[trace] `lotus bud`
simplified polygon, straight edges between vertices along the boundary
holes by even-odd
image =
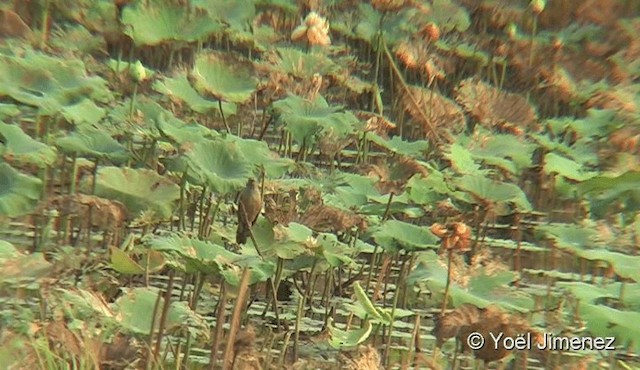
[[[536,14],[540,14],[544,9],[546,5],[546,0],[531,0],[530,5],[531,10]]]
[[[147,78],[145,69],[141,62],[138,60],[133,66],[131,70],[131,74],[134,81],[138,83],[143,81]]]
[[[506,33],[511,40],[514,40],[516,37],[518,33],[517,25],[515,23],[511,22],[505,27],[505,29]]]

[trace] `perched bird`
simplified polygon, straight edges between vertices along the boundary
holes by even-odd
[[[238,226],[236,234],[236,240],[237,244],[242,244],[246,243],[247,238],[250,234],[250,229],[255,223],[262,208],[262,199],[259,187],[254,178],[249,178],[246,186],[239,195],[237,204],[238,210]]]

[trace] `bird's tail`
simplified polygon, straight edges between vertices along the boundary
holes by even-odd
[[[243,244],[245,244],[247,240],[248,233],[245,226],[243,222],[239,222],[236,234],[236,242],[238,245]]]

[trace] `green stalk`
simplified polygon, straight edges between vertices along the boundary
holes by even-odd
[[[136,82],[134,86],[134,88],[130,103],[129,113],[130,119],[133,119],[134,110],[135,106],[135,102],[137,97],[138,87],[138,82]]]
[[[233,365],[234,355],[234,347],[236,335],[240,325],[240,319],[246,306],[246,301],[251,273],[249,268],[246,266],[243,270],[238,289],[237,299],[234,308],[231,319],[229,333],[227,340],[223,361],[223,370],[231,370]]]

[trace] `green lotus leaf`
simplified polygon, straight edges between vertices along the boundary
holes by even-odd
[[[401,11],[387,13],[382,24],[382,30],[380,28],[382,14],[377,11],[368,3],[360,3],[358,6],[358,18],[360,21],[356,26],[354,30],[355,36],[371,44],[375,51],[377,49],[376,36],[379,31],[382,31],[384,39],[387,44],[393,45],[401,40],[408,40],[417,30],[417,25],[422,22],[417,20],[412,21],[412,17],[420,17],[421,21],[425,15],[412,8],[408,8]]]
[[[350,112],[341,112],[342,107],[338,106],[330,106],[324,98],[319,95],[312,101],[303,98],[298,96],[291,95],[286,98],[273,103],[273,108],[281,121],[285,123],[286,130],[290,132],[294,140],[299,144],[306,143],[306,145],[310,145],[314,143],[316,138],[321,132],[332,133],[338,139],[344,138],[355,130],[355,126],[359,123],[358,119]]]
[[[549,153],[545,156],[544,163],[544,171],[549,174],[556,173],[565,178],[577,181],[584,181],[595,176],[596,172],[589,171],[585,170],[583,165],[570,159],[554,153]]]
[[[116,318],[122,327],[135,333],[145,335],[149,335],[151,331],[151,326],[153,322],[158,323],[162,314],[162,310],[155,310],[156,302],[160,301],[159,307],[164,307],[164,297],[158,297],[162,292],[156,288],[123,288],[124,294],[115,301],[113,310],[117,313]],[[197,328],[200,335],[206,335],[207,327],[206,321],[199,315],[190,309],[186,301],[174,301],[170,305],[166,318],[165,325],[165,330],[171,330],[174,328],[183,326],[189,323],[191,327]],[[155,311],[156,319],[152,318]]]
[[[617,300],[622,297],[621,306],[640,313],[640,284],[627,282],[623,283],[618,282],[612,283],[607,283],[606,286],[599,286],[592,284],[580,282],[566,281],[559,281],[555,283],[558,287],[565,288],[578,298],[583,303],[589,303],[596,304],[608,300]]]
[[[534,302],[530,295],[514,288],[510,285],[518,278],[518,274],[511,271],[503,271],[496,274],[488,274],[482,267],[470,278],[468,287],[462,287],[455,283],[451,283],[449,295],[454,307],[467,303],[472,304],[480,308],[484,308],[492,304],[496,304],[501,307],[510,311],[528,311],[534,308]],[[439,294],[443,294],[446,285],[447,277],[446,260],[440,257],[433,251],[419,252],[418,265],[407,277],[407,284],[420,286],[429,291]]]
[[[152,2],[134,2],[126,6],[122,12],[122,22],[125,26],[125,33],[130,36],[137,45],[144,46],[152,46],[173,41],[193,42],[206,40],[210,36],[220,32],[223,28],[222,24],[213,19],[205,12],[192,10],[191,8],[170,0],[161,0]]]
[[[352,252],[350,247],[347,244],[340,242],[335,234],[325,233],[320,233],[316,239],[321,249],[323,258],[331,267],[340,267],[346,265],[355,265],[355,261],[349,256]]]
[[[250,139],[244,139],[234,135],[227,135],[227,140],[236,144],[243,154],[246,159],[251,163],[255,165],[264,168],[266,176],[273,178],[279,178],[289,171],[293,169],[294,161],[287,158],[280,158],[278,154],[270,150],[266,142]]]
[[[372,325],[369,321],[365,321],[362,328],[351,330],[342,330],[333,326],[333,320],[329,318],[328,328],[329,332],[329,344],[336,349],[340,349],[354,347],[363,342],[368,338],[372,330]]]
[[[122,202],[133,215],[150,209],[159,217],[165,219],[171,216],[175,207],[175,202],[180,198],[179,186],[162,176],[151,170],[111,167],[101,167],[97,174],[95,195],[109,199],[114,199]],[[85,186],[90,186],[86,181]]]
[[[472,154],[469,150],[458,144],[454,143],[449,146],[444,153],[444,157],[450,161],[453,169],[458,173],[463,174],[481,174],[487,171],[480,170],[480,166],[475,162]]]
[[[511,135],[497,134],[492,134],[489,138],[480,145],[470,145],[469,149],[473,158],[482,161],[488,165],[492,165],[503,169],[515,175],[520,175],[524,169],[529,168],[532,164],[532,157],[535,147],[533,144],[524,140]]]
[[[0,163],[0,215],[11,217],[18,217],[32,212],[38,201],[40,199],[42,183],[40,179],[25,175],[14,169],[6,163]]]
[[[187,150],[185,155],[191,170],[190,174],[196,177],[197,181],[204,183],[214,192],[222,194],[226,194],[236,191],[245,185],[247,179],[251,174],[253,169],[251,164],[245,157],[239,145],[235,142],[219,139],[217,140],[209,140],[197,142],[191,148]]]
[[[466,202],[474,204],[478,202],[489,202],[495,205],[499,214],[504,214],[509,213],[509,209],[505,209],[507,205],[512,204],[521,212],[526,212],[532,210],[532,207],[523,191],[519,187],[514,184],[495,181],[480,175],[467,175],[454,179],[454,183],[457,187],[467,193],[464,194],[454,193],[457,198]]]
[[[214,139],[218,136],[217,132],[209,129],[201,125],[194,122],[192,123],[176,122],[172,120],[167,122],[164,117],[160,117],[156,122],[158,128],[163,135],[171,141],[180,145],[197,142],[204,139]],[[180,124],[180,126],[174,126],[175,123]]]
[[[0,263],[4,260],[15,258],[20,256],[21,254],[12,244],[6,241],[0,240]]]
[[[115,34],[119,33],[118,11],[115,3],[109,0],[80,0],[69,3],[57,10],[62,13],[65,17],[69,18],[79,23],[87,29],[94,32],[102,34]]]
[[[0,103],[0,120],[7,117],[12,117],[17,116],[20,112],[20,110],[17,105],[11,104]]]
[[[193,0],[191,4],[193,7],[205,10],[211,18],[229,25],[234,31],[243,30],[249,27],[256,14],[254,0]]]
[[[638,341],[640,337],[640,326],[633,324],[635,322],[637,323],[640,318],[640,312],[636,312],[624,311],[605,306],[586,303],[582,303],[579,307],[581,318],[586,321],[587,326],[587,330],[591,335],[606,337],[610,336],[615,337],[615,341],[614,346],[619,349],[629,346],[636,354],[640,354],[640,349],[638,345]]]
[[[33,139],[28,135],[24,133],[20,126],[7,124],[0,122],[0,154],[6,158],[11,158],[11,162],[36,165],[42,168],[53,164],[57,157],[56,149],[45,144]]]
[[[389,220],[373,228],[371,234],[376,243],[384,249],[390,251],[401,249],[410,250],[418,250],[432,248],[438,248],[438,238],[432,234],[428,227],[419,226],[396,220]]]
[[[555,242],[555,246],[560,249],[563,249],[569,252],[574,253],[583,248],[602,247],[596,242],[598,234],[596,229],[592,227],[586,227],[574,224],[568,224],[554,223],[536,227],[536,231],[542,234]]]
[[[424,154],[424,152],[429,149],[429,144],[426,140],[405,141],[399,136],[395,136],[390,139],[386,140],[374,133],[367,133],[367,138],[373,142],[391,152],[413,157],[418,157]]]
[[[252,65],[248,62],[244,63],[227,57],[223,54],[215,52],[201,53],[196,56],[195,64],[192,73],[194,86],[199,91],[205,92],[213,96],[218,99],[234,103],[242,104],[249,100],[256,89],[258,81],[253,75]]]
[[[96,118],[104,116],[104,110],[96,105],[93,101],[107,102],[112,99],[111,94],[107,88],[106,81],[99,77],[91,77],[87,76],[84,63],[80,59],[70,58],[57,58],[34,52],[27,51],[23,57],[0,55],[0,96],[9,96],[19,102],[39,108],[41,114],[49,116],[61,113],[70,121],[78,124],[87,122],[95,123]]]
[[[617,176],[595,176],[585,181],[578,185],[579,192],[587,197],[592,202],[592,211],[595,215],[600,216],[604,215],[616,202],[622,202],[625,206],[625,211],[632,212],[640,208],[640,171],[629,171]]]
[[[153,86],[155,90],[174,99],[177,99],[186,103],[190,108],[196,112],[201,113],[219,112],[219,103],[216,101],[209,100],[201,96],[190,84],[185,74],[181,74],[173,78],[166,77],[161,81],[156,81]],[[236,104],[226,102],[222,102],[222,109],[225,117],[229,117],[235,115],[237,110]]]
[[[183,259],[185,268],[188,273],[197,272],[218,274],[229,266],[236,263],[242,256],[227,250],[222,246],[214,243],[176,235],[162,237],[155,237],[151,238],[146,241],[151,250],[158,251],[169,255],[174,254]]]
[[[56,145],[64,152],[68,154],[76,154],[83,157],[90,157],[100,159],[104,159],[114,163],[123,163],[129,159],[129,154],[126,148],[106,133],[97,129],[87,129],[78,131],[56,140]]]
[[[469,15],[466,9],[463,7],[450,0],[434,0],[430,6],[431,10],[427,15],[426,19],[438,25],[443,32],[449,32],[453,30],[460,32],[464,32],[469,28],[471,24]]]
[[[110,262],[111,267],[116,271],[122,274],[132,275],[139,274],[144,274],[145,270],[142,266],[131,258],[131,256],[121,249],[113,246],[109,248],[111,253]]]
[[[275,63],[277,70],[292,75],[301,79],[310,80],[315,74],[319,74],[323,76],[331,73],[337,71],[338,67],[332,60],[325,55],[320,53],[306,53],[301,50],[292,47],[286,48],[276,48],[278,57]]]

